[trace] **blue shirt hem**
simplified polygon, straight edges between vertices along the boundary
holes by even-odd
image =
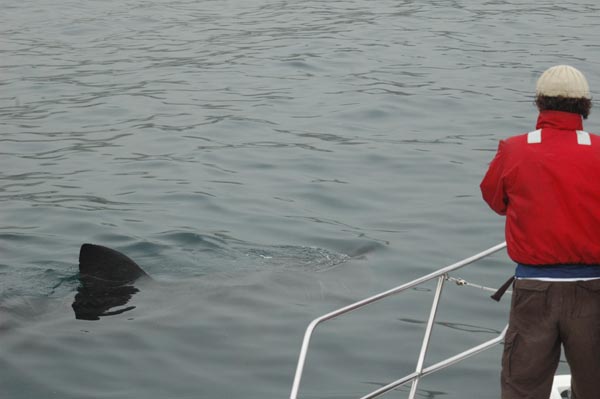
[[[521,264],[517,264],[515,275],[516,278],[566,278],[595,278],[600,277],[600,265],[563,265],[541,266],[530,266]]]

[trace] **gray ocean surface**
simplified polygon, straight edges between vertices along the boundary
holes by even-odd
[[[590,1],[444,1],[124,0],[1,0],[0,32],[0,399],[72,398],[145,399],[259,399],[288,397],[304,330],[312,318],[403,283],[503,241],[503,221],[482,202],[478,186],[500,138],[533,130],[537,114],[533,101],[534,83],[541,72],[554,64],[573,64],[587,75],[593,94],[600,91],[600,4]],[[413,371],[434,287],[429,284],[319,327],[312,344],[299,397],[327,399],[356,398]],[[105,245],[126,253],[155,278],[153,284],[141,285],[129,304],[136,309],[95,321],[76,320],[71,305],[78,286],[78,250],[83,242]],[[448,284],[436,324],[427,365],[496,336],[506,324],[509,298],[495,304],[486,291]],[[422,380],[418,398],[498,398],[501,346]],[[512,273],[513,265],[503,253],[456,273],[474,283],[497,287]],[[593,109],[585,129],[600,133],[599,119]],[[406,398],[407,387],[386,394],[389,398]]]

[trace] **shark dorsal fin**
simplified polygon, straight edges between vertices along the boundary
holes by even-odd
[[[120,252],[104,246],[86,243],[81,246],[79,257],[79,268],[81,276],[91,277],[95,279],[124,283],[131,282],[141,277],[149,277],[135,262],[125,255]]]

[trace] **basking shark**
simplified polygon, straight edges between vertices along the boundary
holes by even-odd
[[[154,281],[137,263],[119,251],[100,245],[86,243],[81,246],[79,256],[79,283],[72,307],[78,320],[98,320],[104,316],[118,315],[136,308],[128,304],[134,294],[138,293],[145,281]],[[258,261],[265,262],[271,266],[281,268],[288,264],[299,263],[313,271],[325,271],[344,263],[350,259],[359,258],[383,245],[375,242],[366,242],[352,249],[347,255],[332,253],[324,249],[308,247],[282,246],[259,248],[243,248],[240,252],[247,259],[253,257]]]
[[[85,243],[80,247],[79,262],[79,277],[80,283],[72,305],[76,318],[84,320],[97,320],[103,316],[116,315],[134,309],[136,306],[120,307],[127,304],[133,295],[140,291],[132,284],[139,279],[151,280],[148,274],[130,258],[118,251],[104,246]]]

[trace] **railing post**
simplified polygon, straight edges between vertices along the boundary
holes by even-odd
[[[420,379],[432,332],[439,303],[445,280],[447,279],[447,274],[438,277],[438,281],[432,305],[423,340],[415,372],[419,375],[412,381],[409,399],[414,399]]]

